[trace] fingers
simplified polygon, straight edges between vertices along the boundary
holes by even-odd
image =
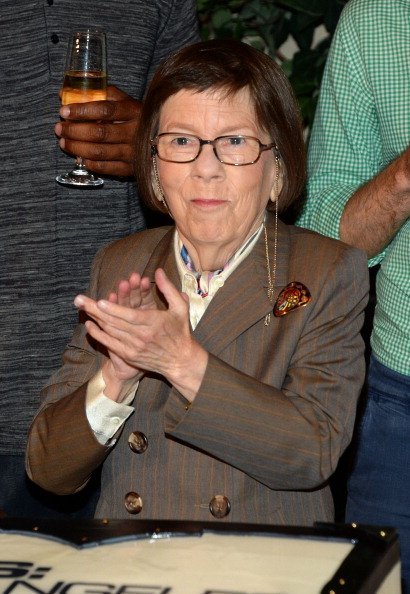
[[[185,315],[187,311],[187,307],[188,303],[184,295],[180,293],[167,277],[164,271],[160,268],[158,268],[155,273],[155,280],[158,288],[164,296],[169,306],[169,309],[174,311],[177,313]]]
[[[118,303],[118,298],[117,293],[113,292],[110,292],[107,298],[111,303]]]
[[[138,311],[143,309],[148,310],[156,310],[157,306],[153,294],[150,281],[148,277],[142,277],[137,273],[133,272],[128,279],[124,279],[119,282],[117,290],[109,293],[106,300],[103,299],[96,301],[84,295],[79,295],[75,298],[74,303],[78,309],[85,311],[85,313],[99,324],[104,324],[117,327],[123,330],[127,330],[129,324],[136,325],[134,324],[144,325],[144,319],[137,315]]]
[[[128,279],[121,280],[118,285],[117,292],[111,292],[106,299],[96,301],[84,295],[77,295],[74,302],[77,308],[82,310],[103,330],[116,337],[120,337],[122,333],[134,332],[131,326],[136,326],[148,328],[159,323],[158,313],[149,277],[142,277],[137,273],[132,273]],[[188,319],[188,302],[170,281],[162,269],[158,269],[155,274],[155,278],[158,288],[163,294],[169,306],[168,312],[184,322]]]
[[[87,170],[98,174],[112,177],[127,178],[134,177],[134,166],[133,162],[117,161],[94,161],[84,158],[83,157],[83,162]],[[74,156],[81,156],[80,151],[70,153]]]
[[[108,144],[72,141],[62,138],[59,143],[61,149],[74,156],[78,156],[83,158],[86,168],[94,172],[106,175],[124,177],[134,176],[134,164],[135,150],[134,146],[123,144]]]
[[[106,347],[113,364],[125,374],[131,373],[135,375],[135,369],[155,372],[163,375],[171,382],[180,376],[185,367],[186,360],[192,360],[193,344],[189,322],[188,304],[185,298],[172,283],[161,268],[155,272],[155,280],[158,288],[163,294],[169,306],[167,310],[158,310],[154,300],[149,277],[142,277],[137,273],[132,273],[128,278],[120,281],[116,291],[111,292],[107,299],[96,301],[84,295],[78,295],[75,299],[75,305],[86,313],[89,319],[85,323],[86,329],[93,338]],[[120,361],[115,361],[117,356]]]
[[[59,144],[61,149],[75,156],[81,156],[85,161],[86,167],[95,172],[108,175],[130,176],[134,174],[133,165],[135,158],[135,147],[134,138],[136,130],[137,121],[123,123],[112,124],[96,123],[82,123],[60,122],[55,125],[55,132],[60,138]]]
[[[91,337],[107,348],[110,354],[110,356],[115,355],[121,359],[124,364],[126,359],[125,351],[126,347],[124,345],[123,335],[117,331],[117,336],[111,333],[108,333],[93,321],[88,320],[85,323],[86,328]]]
[[[120,281],[118,285],[117,295],[118,301],[107,299],[111,302],[115,302],[121,305],[133,308],[150,309],[157,309],[152,290],[150,281],[148,277],[142,277],[137,273],[133,272],[130,276],[129,279]]]
[[[154,298],[154,294],[152,288],[151,283],[148,277],[143,277],[141,280],[141,284],[140,288],[141,294],[141,309],[158,309],[157,305]]]
[[[108,87],[107,92],[107,100],[82,103],[74,103],[60,107],[60,116],[67,120],[86,121],[94,120],[108,122],[123,122],[131,120],[139,120],[141,108],[141,102],[136,100],[119,90],[113,87]]]
[[[95,143],[126,144],[133,144],[138,123],[135,119],[134,121],[119,123],[92,122],[74,123],[69,121],[63,122],[58,122],[55,126],[55,132],[58,136],[67,140],[71,140]]]
[[[118,299],[118,304],[121,305],[134,308],[140,307],[142,302],[141,289],[141,276],[137,273],[132,273],[128,280],[121,280],[118,285],[117,293]]]
[[[140,118],[141,102],[137,101],[116,87],[110,85],[107,89],[107,100],[84,103],[75,103],[61,107],[60,114],[65,120],[57,123],[55,127],[55,134],[60,137],[59,145],[62,149],[72,155],[82,157],[87,168],[94,172],[111,176],[128,177],[134,175],[135,145],[134,141]]]
[[[119,281],[117,292],[117,302],[119,305],[131,307],[130,299],[130,295],[131,291],[130,282],[126,280]]]
[[[107,90],[107,100],[119,101],[127,99],[132,99],[130,100],[134,101],[132,97],[114,85],[107,85],[106,92]],[[137,100],[136,103],[140,103]]]
[[[137,316],[139,310],[122,306],[107,300],[101,300],[97,302],[83,295],[78,295],[73,302],[77,308],[85,312],[92,321],[92,323],[86,322],[86,328],[95,339],[111,350],[116,350],[116,346],[109,342],[109,337],[117,340],[122,343],[127,342],[129,336],[138,325],[140,330],[143,329],[143,320],[139,320]]]

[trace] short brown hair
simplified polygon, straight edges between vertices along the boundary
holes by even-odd
[[[137,147],[135,170],[139,193],[149,207],[162,211],[166,210],[155,196],[152,185],[152,173],[150,140],[157,135],[161,108],[167,99],[182,90],[192,90],[200,92],[211,90],[226,91],[226,96],[232,96],[241,89],[247,88],[254,106],[259,126],[268,133],[279,149],[283,170],[283,186],[278,203],[280,212],[286,209],[300,196],[305,180],[305,150],[300,113],[291,87],[288,80],[281,69],[272,58],[247,44],[231,39],[199,42],[181,49],[166,59],[158,69],[150,84],[142,107],[140,124],[136,139]]]

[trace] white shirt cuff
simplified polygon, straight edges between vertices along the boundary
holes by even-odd
[[[104,389],[106,388],[101,369],[88,383],[86,395],[86,416],[98,442],[106,446],[111,446],[115,444],[116,440],[113,436],[117,433],[124,423],[135,409],[130,405],[134,398],[139,382],[137,382],[129,387],[121,403],[116,402],[104,395]]]

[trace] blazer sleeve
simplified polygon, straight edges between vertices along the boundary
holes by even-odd
[[[30,427],[26,455],[26,467],[28,475],[32,480],[45,489],[61,495],[73,493],[81,489],[88,481],[93,471],[98,468],[111,450],[98,442],[87,420],[85,408],[85,398],[88,381],[99,371],[107,355],[106,350],[88,335],[84,324],[86,316],[82,311],[79,316],[79,321],[72,338],[63,354],[62,366],[50,379],[41,394],[42,404]],[[92,266],[88,295],[95,299],[104,297],[117,286],[119,280],[127,277],[135,270],[144,271],[151,256],[164,238],[172,228],[166,226],[156,229],[143,231],[126,237],[104,247],[97,253]],[[166,251],[169,240],[168,238],[164,243]]]
[[[206,452],[241,470],[272,489],[287,490],[313,489],[323,484],[335,470],[340,456],[351,440],[357,402],[363,382],[365,369],[363,341],[360,334],[368,291],[368,273],[365,255],[358,250],[345,246],[328,268],[317,272],[321,277],[321,287],[314,307],[290,313],[287,317],[289,324],[298,319],[290,316],[306,315],[306,319],[296,333],[289,332],[288,341],[294,341],[294,350],[289,359],[274,344],[269,355],[273,368],[284,368],[284,380],[280,386],[247,375],[221,357],[210,355],[207,370],[198,394],[190,407],[177,391],[173,390],[168,401],[165,430],[172,436]],[[246,348],[247,356],[263,358],[257,343],[259,326]]]

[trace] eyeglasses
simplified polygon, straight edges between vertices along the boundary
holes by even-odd
[[[201,152],[203,145],[208,144],[213,146],[213,151],[217,159],[222,163],[228,165],[242,166],[252,164],[258,161],[262,152],[270,149],[276,147],[276,143],[263,144],[256,138],[251,136],[235,135],[220,136],[212,140],[204,140],[196,136],[179,133],[161,133],[151,140],[151,152],[152,156],[157,155],[160,160],[177,163],[187,163],[196,160]]]

